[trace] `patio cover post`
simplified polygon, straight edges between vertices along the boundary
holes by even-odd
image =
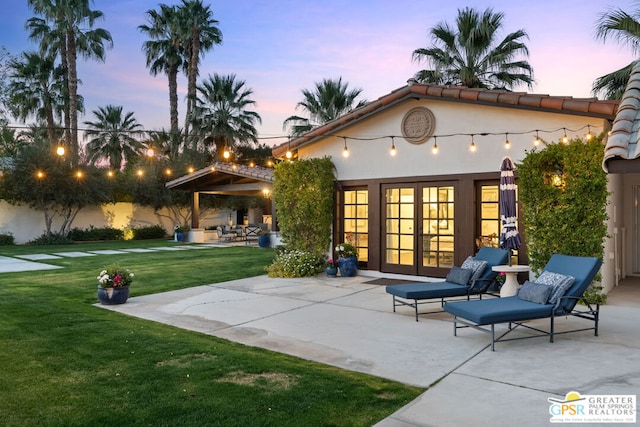
[[[192,213],[191,224],[191,228],[194,229],[198,229],[199,227],[199,214],[200,216],[199,207],[199,192],[197,191],[193,191],[192,193],[191,208]]]

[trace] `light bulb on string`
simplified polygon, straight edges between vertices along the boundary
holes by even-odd
[[[396,156],[397,152],[395,145],[394,139],[393,135],[391,138],[392,142],[392,145],[390,151],[390,155],[392,156]]]
[[[225,160],[226,159],[228,160],[230,158],[231,154],[228,148],[226,146],[223,152],[223,156]]]
[[[510,149],[510,142],[508,138],[508,133],[506,133],[505,148],[506,149]]]
[[[476,150],[476,146],[474,140],[474,136],[472,133],[471,138],[471,143],[469,149],[471,152],[475,152]]]
[[[432,152],[434,155],[438,154],[439,150],[439,148],[437,144],[437,138],[438,137],[434,136],[434,144],[432,148]]]
[[[585,139],[586,141],[590,141],[593,137],[593,133],[592,135],[590,128],[590,125],[587,125],[588,129],[588,131],[586,135],[585,134]]]
[[[62,144],[58,146],[57,146],[56,150],[56,154],[61,157],[64,156],[65,152],[65,149],[63,145]]]
[[[288,142],[288,148],[286,152],[285,156],[287,159],[291,159],[293,155],[293,154],[291,150],[291,140],[289,137]]]
[[[348,158],[349,156],[349,150],[348,150],[346,137],[343,137],[344,141],[344,148],[342,154],[342,155],[344,158]]]
[[[541,140],[538,133],[538,130],[536,130],[536,136],[534,140],[534,146],[538,147],[541,142]]]
[[[76,177],[79,178],[79,179],[83,177],[83,172],[80,170],[79,169],[76,173]]]
[[[569,143],[569,139],[566,133],[566,128],[563,128],[564,132],[564,134],[562,138],[562,142],[563,144],[567,144]]]
[[[189,174],[193,173],[194,171],[194,169],[191,165],[187,170]]]
[[[151,158],[154,157],[155,153],[154,149],[151,147],[149,147],[146,152],[147,157]]]
[[[112,170],[108,170],[110,171],[107,171],[107,177],[112,178],[114,176],[114,172]]]
[[[172,173],[171,169],[167,168],[166,170],[165,168],[165,173],[167,176],[171,176],[172,174]]]
[[[142,169],[138,169],[136,172],[136,173],[138,177],[142,177],[144,175],[144,171]]]

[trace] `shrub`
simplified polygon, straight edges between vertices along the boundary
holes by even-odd
[[[14,237],[11,233],[7,232],[5,233],[0,233],[0,246],[3,245],[14,245],[15,243]]]
[[[133,240],[145,240],[166,238],[168,235],[166,231],[162,226],[158,225],[151,226],[147,226],[133,229]]]
[[[124,232],[122,230],[110,227],[95,228],[92,224],[89,228],[84,230],[77,228],[70,230],[68,237],[75,241],[95,241],[118,240],[123,240],[124,236]]]
[[[272,265],[265,267],[269,277],[278,277],[289,278],[313,276],[323,271],[325,263],[324,258],[314,254],[297,250],[278,251]]]
[[[68,245],[76,243],[65,235],[58,233],[50,233],[52,234],[43,233],[43,234],[30,242],[28,243],[35,245]]]

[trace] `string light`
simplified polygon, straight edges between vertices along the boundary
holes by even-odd
[[[536,130],[536,136],[534,140],[534,146],[538,147],[541,142],[541,140],[538,133],[538,130]]]
[[[114,176],[114,172],[112,170],[108,170],[107,173],[107,177],[112,178]]]
[[[434,144],[432,148],[432,152],[434,155],[438,154],[439,150],[437,143],[437,137],[434,136]]]
[[[138,177],[142,177],[144,175],[144,171],[142,169],[138,169],[136,172],[136,173]]]
[[[344,141],[344,147],[343,152],[342,154],[344,158],[348,158],[349,156],[349,151],[347,145],[347,141],[346,137],[343,137]]]
[[[225,148],[223,152],[223,157],[228,160],[229,159],[231,154],[228,148],[225,145]]]
[[[36,176],[36,177],[40,179],[44,178],[44,173],[41,171],[37,171]]]
[[[170,176],[172,175],[172,170],[168,168],[166,169],[165,170],[165,175]]]
[[[189,166],[187,170],[190,174],[194,172],[194,168],[191,166]]]
[[[510,149],[510,142],[508,138],[508,131],[506,134],[505,147],[505,149]]]
[[[293,155],[291,151],[291,140],[289,137],[288,142],[288,148],[285,155],[287,159],[291,159]]]
[[[469,149],[471,152],[475,152],[476,150],[476,146],[474,140],[474,134],[471,134],[471,143]]]
[[[250,168],[254,168],[255,167],[255,163],[252,161],[250,161],[249,166]]]
[[[390,155],[392,156],[396,156],[397,152],[394,141],[394,137],[392,135],[391,137],[392,145],[390,151]]]
[[[593,137],[593,133],[592,135],[590,128],[590,125],[587,125],[588,129],[588,131],[586,135],[585,134],[585,139],[586,141],[590,141]]]
[[[569,143],[569,139],[566,133],[566,128],[563,128],[564,132],[564,134],[562,138],[562,142],[563,144],[567,144]]]
[[[59,145],[56,149],[56,154],[61,157],[64,156],[65,152],[65,149],[63,145]]]
[[[147,157],[154,157],[155,153],[154,149],[151,147],[149,147],[146,152]]]
[[[79,179],[83,177],[83,172],[80,170],[79,169],[76,173],[76,177],[79,178]]]

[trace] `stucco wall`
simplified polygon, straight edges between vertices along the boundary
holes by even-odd
[[[166,229],[168,235],[173,233],[173,228],[176,222],[169,210],[165,209],[156,212],[151,208],[129,203],[118,203],[87,207],[81,210],[73,223],[73,228],[104,227],[108,226],[121,229],[154,225],[160,225]],[[14,206],[0,199],[0,233],[11,232],[17,244],[23,244],[43,234],[45,230],[44,217],[43,213],[33,210],[26,206]],[[226,224],[230,210],[219,210],[214,212],[208,212],[202,215],[200,222],[202,228],[211,225]],[[59,230],[60,221],[54,221],[52,230]]]
[[[331,156],[338,173],[338,179],[343,180],[411,176],[438,175],[498,171],[504,156],[509,155],[516,163],[524,158],[526,150],[533,149],[535,133],[517,134],[534,130],[558,130],[551,133],[539,132],[540,137],[548,142],[557,141],[563,136],[565,127],[569,137],[583,136],[587,132],[586,128],[577,132],[568,131],[591,125],[593,134],[601,132],[605,123],[603,119],[531,111],[442,101],[417,100],[413,102],[405,102],[346,129],[336,132],[339,137],[329,137],[321,142],[299,149],[298,154],[300,158]],[[432,155],[433,138],[420,145],[410,144],[402,138],[394,138],[398,154],[394,157],[390,156],[391,139],[359,140],[350,138],[377,138],[389,135],[401,135],[402,116],[411,108],[418,106],[429,108],[435,116],[435,135],[465,135],[437,138],[440,153]],[[342,158],[344,143],[342,136],[346,136],[350,157]],[[470,152],[471,133],[476,134],[474,138],[477,149],[475,153]],[[510,132],[508,137],[512,148],[505,149],[506,132]],[[499,133],[482,137],[481,133]]]

